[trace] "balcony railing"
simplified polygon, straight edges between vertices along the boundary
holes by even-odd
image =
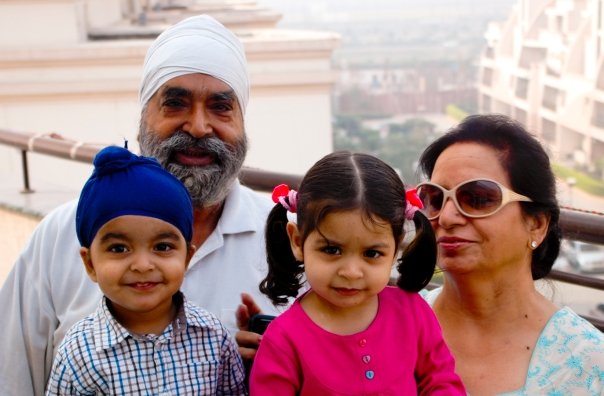
[[[21,152],[23,175],[23,192],[32,192],[29,182],[29,174],[27,158],[27,152],[33,152],[86,163],[91,163],[95,155],[103,146],[66,139],[56,134],[37,135],[32,133],[0,130],[0,144],[17,148]],[[564,238],[597,244],[604,244],[604,214],[563,207],[561,211],[560,221]],[[276,184],[285,183],[291,186],[297,186],[301,180],[301,176],[267,171],[243,167],[240,176],[241,183],[257,191],[270,192]],[[550,279],[598,290],[604,290],[604,280],[596,278],[553,269],[549,276]],[[602,331],[604,331],[604,320],[585,315],[581,315]]]

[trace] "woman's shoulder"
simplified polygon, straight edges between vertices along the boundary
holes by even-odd
[[[557,389],[564,394],[575,394],[587,391],[598,394],[604,390],[604,378],[602,370],[604,366],[604,334],[583,318],[567,307],[563,307],[552,316],[541,333],[531,360],[525,387],[526,391],[541,391]],[[573,381],[568,381],[571,377]]]
[[[544,394],[549,391],[561,392],[555,394],[600,394],[604,389],[604,377],[601,369],[604,365],[604,335],[586,320],[575,313],[568,307],[564,307],[555,312],[546,325],[537,341],[535,350],[531,359],[523,394]]]
[[[569,307],[563,307],[553,314],[548,322],[539,340],[540,346],[550,346],[553,344],[562,344],[568,346],[568,348],[597,348],[600,352],[604,352],[604,334],[596,328],[589,322],[577,314]]]

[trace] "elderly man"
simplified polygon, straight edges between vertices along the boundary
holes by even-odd
[[[163,32],[148,49],[139,96],[142,109],[139,137],[142,154],[156,157],[165,168],[182,180],[190,192],[194,205],[194,223],[193,244],[199,247],[190,263],[182,289],[189,299],[217,315],[232,332],[236,331],[235,312],[239,307],[239,318],[247,319],[248,310],[274,312],[274,308],[258,290],[258,284],[267,272],[263,237],[264,223],[272,204],[269,200],[240,185],[237,176],[245,157],[247,148],[244,127],[244,115],[248,99],[249,85],[245,55],[241,44],[234,34],[209,16],[198,16],[184,20]],[[44,218],[16,262],[0,292],[0,315],[4,323],[0,340],[0,395],[43,395],[56,348],[71,325],[93,311],[101,296],[99,290],[87,277],[78,254],[79,246],[75,231],[76,201],[72,201],[54,210]],[[245,298],[249,306],[240,306],[241,293],[251,293]]]

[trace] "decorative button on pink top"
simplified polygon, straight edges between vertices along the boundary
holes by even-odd
[[[368,364],[371,360],[371,356],[369,355],[365,355],[362,357],[362,361],[366,364]]]
[[[359,346],[361,347],[365,347],[367,343],[366,339],[362,339],[360,340],[359,341]]]

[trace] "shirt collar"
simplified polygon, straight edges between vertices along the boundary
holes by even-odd
[[[245,187],[240,184],[239,180],[236,179],[234,182],[230,191],[226,198],[222,214],[219,220],[217,227],[224,234],[233,234],[247,232],[263,232],[263,228],[259,228],[259,224],[265,224],[262,222],[255,221],[255,216],[259,215],[251,211],[250,208],[254,208],[255,204],[252,201],[253,198],[250,193],[246,194]]]
[[[100,302],[97,310],[94,315],[95,325],[93,333],[94,344],[97,351],[114,348],[114,347],[130,337],[135,337],[126,328],[117,321],[110,311],[107,302],[107,297],[104,296]],[[191,305],[186,300],[182,292],[179,292],[172,297],[178,307],[177,315],[160,336],[149,336],[149,338],[154,337],[163,337],[170,338],[186,331],[187,326],[204,327],[212,327],[214,323],[209,322],[199,315],[195,315]]]

